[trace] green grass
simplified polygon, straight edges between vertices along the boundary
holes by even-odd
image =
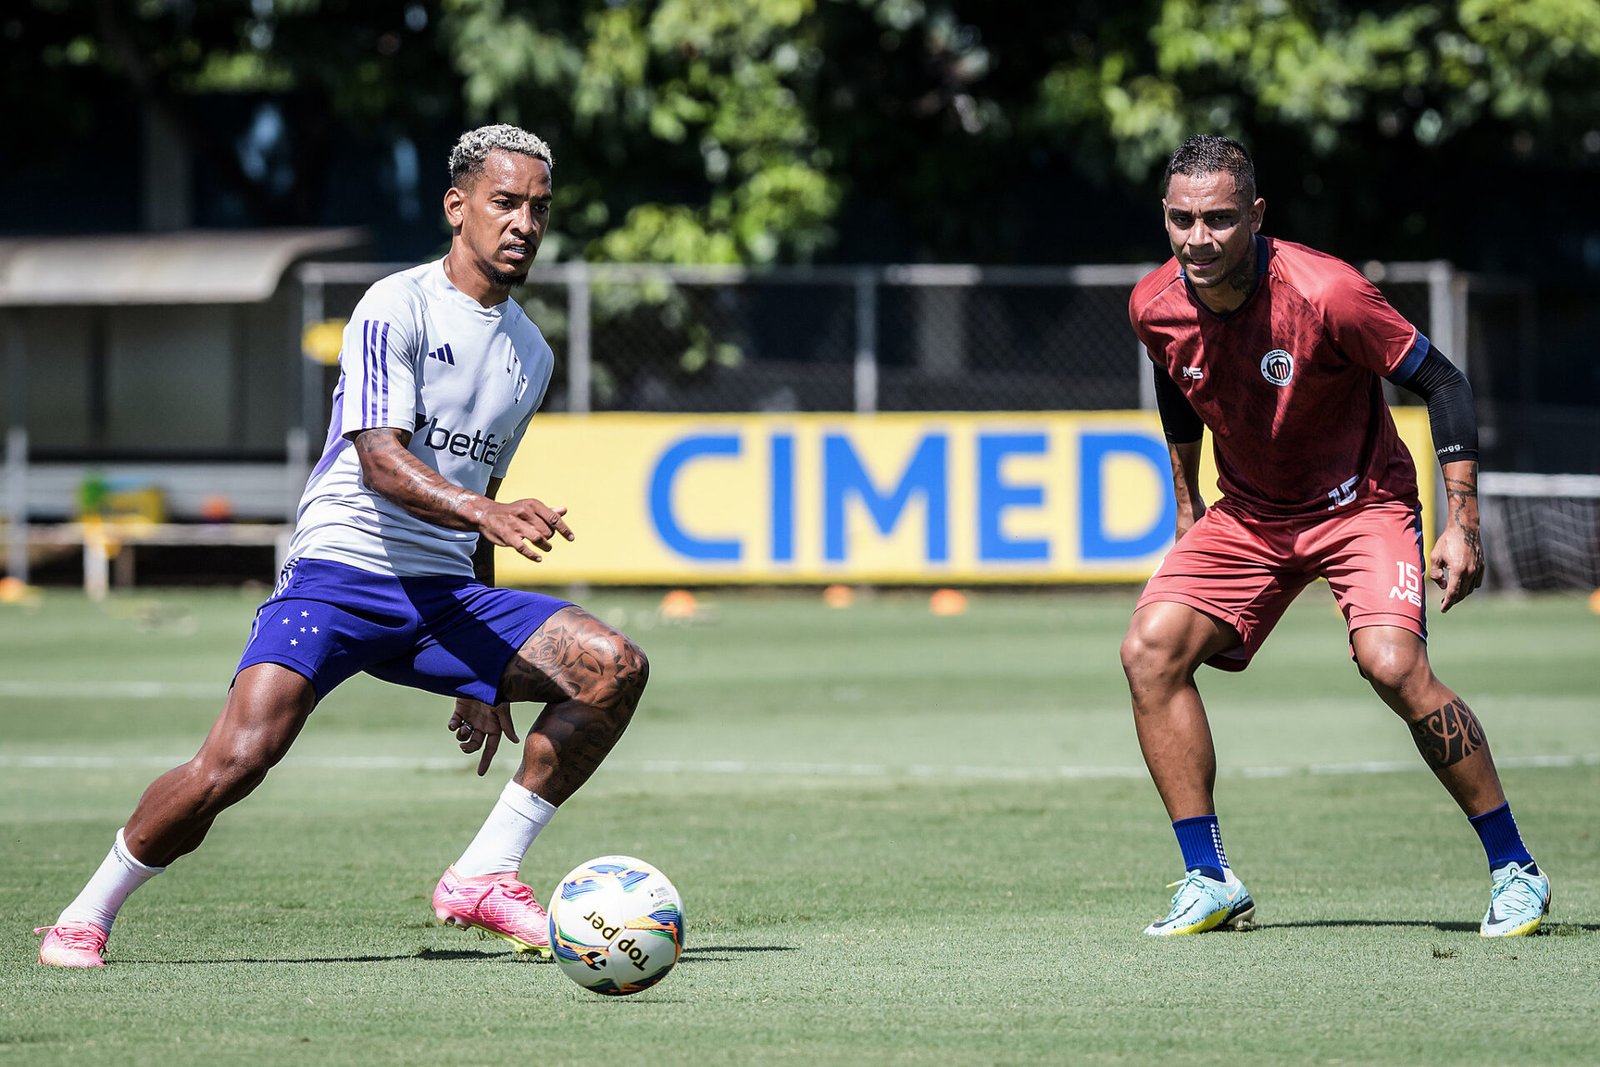
[[[615,755],[541,837],[523,873],[543,896],[565,870],[596,854],[630,852],[663,867],[684,893],[689,946],[677,970],[649,992],[616,1001],[582,992],[554,969],[432,923],[426,895],[486,814],[517,750],[481,780],[444,731],[445,701],[358,678],[332,695],[266,785],[221,820],[204,847],[138,893],[124,909],[104,972],[68,973],[38,967],[32,933],[76,894],[149,779],[194,751],[215,713],[260,592],[127,594],[98,607],[64,591],[0,614],[0,1064],[382,1064],[612,1061],[651,1064],[1038,1063],[1592,1064],[1599,1061],[1600,858],[1594,822],[1600,779],[1600,621],[1581,598],[1475,599],[1433,623],[1435,666],[1483,718],[1526,838],[1555,880],[1555,906],[1542,936],[1496,943],[1476,937],[1488,881],[1475,836],[1349,662],[1338,616],[1320,587],[1303,596],[1247,674],[1202,676],[1223,765],[1218,796],[1230,857],[1260,903],[1259,930],[1158,942],[1138,932],[1165,909],[1179,854],[1137,752],[1116,652],[1133,593],[977,594],[965,616],[934,618],[921,594],[884,594],[832,611],[813,595],[708,593],[700,622],[667,626],[644,595],[596,592],[584,602],[637,637],[652,656],[651,691]]]

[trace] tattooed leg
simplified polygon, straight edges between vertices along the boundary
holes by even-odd
[[[1351,636],[1360,670],[1387,705],[1407,722],[1421,756],[1465,813],[1470,816],[1488,812],[1506,802],[1482,725],[1462,698],[1434,676],[1421,638],[1399,627],[1379,627],[1357,629]]]
[[[1486,740],[1480,723],[1463,701],[1458,697],[1422,718],[1410,723],[1413,738],[1424,759],[1434,771],[1441,771],[1461,761],[1484,747]]]
[[[558,806],[584,784],[625,731],[648,679],[648,660],[630,640],[580,608],[568,606],[550,618],[511,659],[502,678],[501,695],[508,701],[542,701],[547,704],[524,740],[523,764],[515,776],[519,784]]]

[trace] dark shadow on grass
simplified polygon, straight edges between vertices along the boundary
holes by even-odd
[[[1398,927],[1408,927],[1428,929],[1451,933],[1478,933],[1480,924],[1474,922],[1454,921],[1348,919],[1327,919],[1323,920],[1312,920],[1258,923],[1255,929]],[[1532,937],[1569,936],[1576,933],[1600,931],[1600,924],[1560,922],[1547,922]]]
[[[1273,922],[1258,922],[1255,929],[1326,928],[1375,928],[1406,927],[1432,929],[1442,932],[1460,933],[1467,932],[1478,933],[1478,923],[1457,921],[1360,919],[1327,919]]]
[[[539,964],[550,961],[533,953],[499,952],[483,952],[429,949],[425,948],[414,952],[385,955],[356,955],[336,957],[285,957],[277,958],[221,957],[206,959],[138,959],[115,956],[108,958],[109,963],[132,963],[178,965],[230,964],[285,964],[383,963],[414,960],[463,961],[490,963]]]
[[[796,947],[780,945],[760,946],[741,946],[722,945],[718,946],[698,946],[684,949],[678,964],[699,963],[730,962],[734,955],[753,953],[787,952],[798,951]]]
[[[114,963],[178,965],[381,963],[416,960],[540,965],[551,963],[549,959],[534,953],[457,950],[425,948],[413,952],[384,955],[356,955],[336,957],[283,957],[279,958],[221,957],[206,959],[151,959],[114,956],[107,962]],[[780,945],[765,946],[705,946],[685,949],[680,963],[728,962],[735,954],[797,951],[796,947]]]

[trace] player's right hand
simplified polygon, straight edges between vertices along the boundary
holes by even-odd
[[[1454,523],[1450,523],[1437,539],[1429,561],[1428,577],[1442,590],[1440,612],[1445,613],[1479,587],[1484,580],[1484,562],[1481,544],[1476,528],[1469,531]]]
[[[554,536],[558,534],[568,542],[575,540],[575,536],[565,521],[566,507],[550,507],[537,499],[527,498],[504,504],[490,503],[479,523],[480,534],[496,545],[513,549],[533,562],[542,562],[543,556],[539,553],[552,551]]]

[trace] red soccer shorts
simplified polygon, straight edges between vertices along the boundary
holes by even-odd
[[[1211,508],[1172,548],[1146,586],[1135,610],[1153,602],[1180,602],[1234,627],[1242,644],[1206,661],[1221,670],[1243,671],[1295,597],[1315,578],[1326,578],[1350,632],[1366,626],[1397,626],[1426,638],[1420,510],[1409,502],[1385,501],[1325,515],[1270,519],[1243,516],[1225,504]]]

